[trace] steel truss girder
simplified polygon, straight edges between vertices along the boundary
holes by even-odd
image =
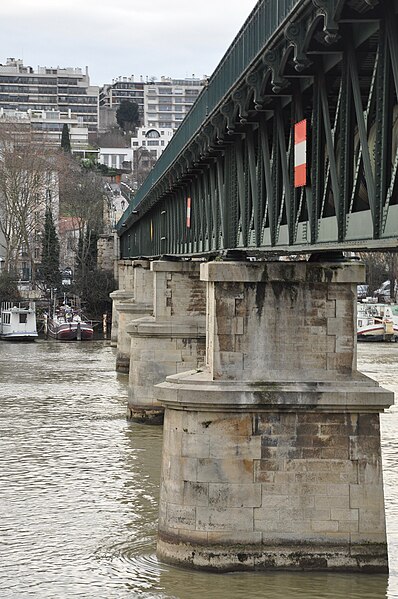
[[[398,19],[395,7],[387,0],[378,2],[339,0],[314,0],[296,18],[292,13],[290,21],[243,77],[176,161],[138,206],[138,214],[130,214],[121,233],[122,256],[200,253],[235,248],[293,252],[336,248],[381,247],[398,245]],[[307,152],[309,167],[308,185],[302,190],[293,187],[294,146],[293,124],[303,118],[308,120],[309,132]],[[191,198],[191,225],[187,221],[187,197]],[[364,19],[371,24],[365,30]]]

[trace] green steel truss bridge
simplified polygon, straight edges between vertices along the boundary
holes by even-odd
[[[327,250],[354,250],[394,248],[398,245],[398,0],[259,0],[191,110],[118,223],[122,258],[145,256],[210,254],[232,249],[291,254]]]

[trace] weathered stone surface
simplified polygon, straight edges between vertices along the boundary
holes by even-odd
[[[119,315],[118,308],[119,304],[124,302],[133,300],[133,291],[118,290],[111,293],[110,297],[112,300],[112,309],[111,342],[111,346],[117,347],[119,324]]]
[[[206,368],[170,376],[156,387],[160,401],[166,406],[158,551],[162,559],[182,565],[219,571],[239,569],[307,569],[361,571],[387,571],[387,562],[379,424],[379,413],[393,402],[392,394],[356,371],[355,312],[355,282],[363,278],[362,266],[278,263],[271,264],[210,263],[202,266],[202,277],[208,281]]]
[[[352,545],[350,554],[342,548],[343,536],[336,534],[336,540],[324,544],[319,536],[314,535],[308,543],[301,542],[302,533],[297,534],[295,540],[289,539],[285,543],[275,539],[272,534],[267,535],[266,542],[260,544],[257,533],[250,534],[241,532],[224,536],[222,533],[205,533],[200,537],[192,530],[190,535],[180,529],[178,535],[159,534],[157,549],[158,555],[166,562],[190,568],[219,572],[263,570],[320,570],[373,573],[387,571],[387,557],[385,543],[375,543]],[[220,541],[220,535],[225,538]]]
[[[97,243],[97,269],[105,271],[114,274],[115,250],[116,239],[116,235],[111,234],[111,235],[104,234],[99,236]]]
[[[140,318],[153,313],[153,274],[149,271],[150,262],[145,260],[137,260],[129,261],[120,261],[120,277],[124,285],[128,287],[127,291],[120,290],[113,292],[110,296],[113,300],[113,313],[111,341],[116,344],[118,351],[116,361],[116,370],[120,372],[128,373],[130,360],[130,345],[131,343],[127,328],[129,321]]]
[[[142,420],[141,414],[143,410],[149,410],[157,422],[161,422],[164,407],[158,402],[156,384],[165,380],[168,375],[198,368],[204,364],[205,350],[205,312],[206,308],[205,287],[199,278],[200,266],[198,262],[172,262],[160,261],[151,263],[151,272],[154,283],[154,294],[153,317],[142,318],[130,322],[126,329],[130,339],[129,384],[128,416],[134,420]]]
[[[130,353],[131,339],[128,330],[128,324],[132,321],[143,317],[152,313],[153,309],[153,305],[150,303],[137,303],[134,298],[132,301],[120,303],[114,308],[117,310],[119,319],[117,343],[116,371],[128,374],[130,365]]]

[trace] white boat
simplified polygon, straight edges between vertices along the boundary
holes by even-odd
[[[357,303],[357,341],[398,341],[398,305],[389,304],[367,303]]]
[[[7,340],[32,341],[38,337],[36,321],[36,314],[34,302],[24,302],[2,302],[0,308],[0,339]]]

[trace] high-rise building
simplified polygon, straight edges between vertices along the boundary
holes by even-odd
[[[195,78],[178,80],[162,77],[160,82],[151,82],[145,85],[144,108],[144,125],[147,127],[153,127],[161,129],[177,129],[195,101],[204,85],[206,80],[197,79]]]
[[[112,122],[116,124],[116,111],[122,100],[128,100],[134,102],[138,105],[142,126],[148,127],[177,129],[183,119],[195,101],[201,90],[206,83],[206,79],[201,79],[193,77],[181,80],[163,77],[158,81],[151,79],[136,81],[133,76],[114,79],[112,83],[103,86],[100,91],[100,130],[104,131]]]
[[[62,133],[64,125],[68,125],[68,129],[72,153],[84,158],[87,154],[92,155],[96,151],[89,145],[88,132],[88,127],[84,126],[82,118],[74,116],[70,110],[63,112],[56,110],[47,111],[43,110],[34,110],[30,109],[26,111],[16,110],[8,110],[0,107],[0,130],[15,125],[15,129],[29,131],[31,140],[41,144],[60,149],[61,145]]]
[[[128,77],[119,77],[114,79],[111,84],[105,84],[100,90],[99,102],[101,107],[117,108],[120,104],[122,100],[128,100],[133,101],[138,105],[140,113],[143,117],[144,105],[144,89],[145,83],[142,81],[135,81],[134,76]]]
[[[81,117],[81,122],[88,128],[89,132],[96,132],[98,127],[99,97],[99,87],[90,85],[87,66],[84,73],[80,68],[57,68],[38,67],[36,71],[31,67],[24,65],[22,59],[8,58],[5,65],[0,64],[0,108],[7,110],[13,110],[26,111],[30,110],[59,111],[65,113],[70,111],[74,117]]]

